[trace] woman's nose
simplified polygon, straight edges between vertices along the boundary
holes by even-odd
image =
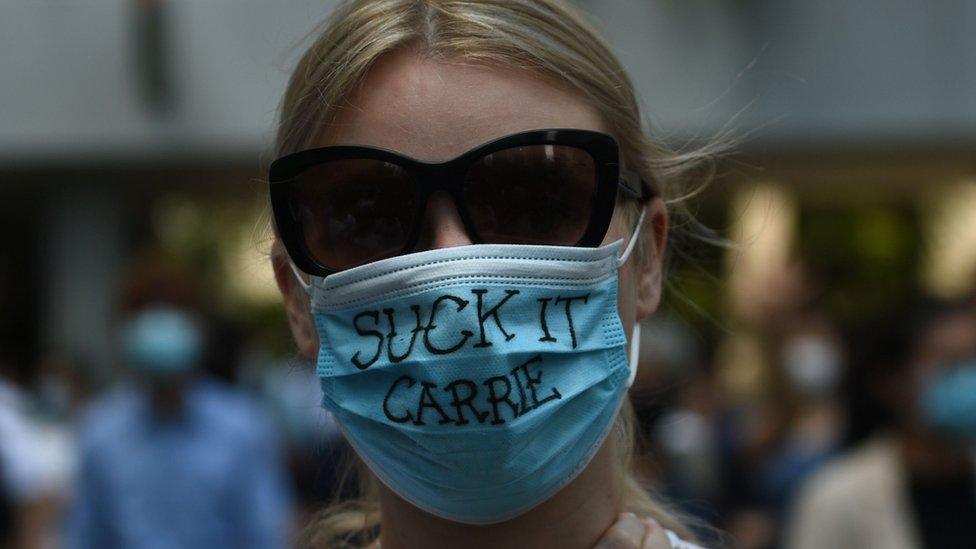
[[[468,235],[456,206],[450,196],[444,192],[437,192],[429,197],[416,250],[419,251],[467,245],[473,244],[472,238]]]

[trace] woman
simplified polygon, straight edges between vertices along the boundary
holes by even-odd
[[[284,97],[270,187],[277,234],[272,262],[301,354],[317,358],[324,399],[375,482],[362,501],[326,511],[313,530],[312,544],[399,547],[680,547],[688,531],[639,485],[631,468],[633,413],[626,395],[636,365],[637,323],[654,312],[660,300],[668,215],[661,193],[697,158],[671,155],[645,138],[632,86],[619,62],[583,19],[560,0],[360,0],[342,3],[297,66]]]

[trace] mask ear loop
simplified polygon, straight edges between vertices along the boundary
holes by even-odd
[[[306,294],[310,294],[311,284],[305,281],[302,276],[301,273],[289,256],[288,262],[293,274],[301,287],[302,287]]]
[[[626,385],[629,388],[635,380],[638,366],[641,331],[641,327],[640,322],[636,322],[633,328],[630,340],[629,361],[629,376]],[[629,242],[624,251],[618,259],[618,268],[626,262],[635,247],[642,228],[646,213],[646,209],[642,209],[634,230]]]
[[[641,326],[640,322],[636,322],[633,328],[630,341],[629,362],[629,376],[626,385],[629,388],[635,380],[638,367],[640,347],[641,331]]]
[[[634,249],[638,240],[646,214],[646,209],[642,209],[640,215],[630,239],[623,253],[618,258],[617,265],[618,267],[624,264]]]

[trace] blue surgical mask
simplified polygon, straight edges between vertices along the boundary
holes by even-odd
[[[123,354],[127,363],[141,373],[155,378],[170,377],[186,373],[195,369],[200,362],[203,345],[203,337],[198,323],[188,314],[176,309],[167,307],[153,307],[140,312],[128,321],[121,330],[121,342]]]
[[[381,481],[410,504],[442,518],[470,524],[493,524],[520,515],[555,494],[586,467],[611,429],[625,393],[633,379],[638,342],[632,338],[631,357],[617,310],[617,271],[634,245],[636,234],[621,258],[622,241],[599,248],[504,245],[472,245],[427,251],[391,258],[311,281],[311,303],[320,342],[317,372],[321,383],[324,407],[333,412],[347,438]]]
[[[921,400],[923,416],[927,424],[934,429],[948,435],[965,440],[976,441],[976,357],[944,368],[924,389]]]

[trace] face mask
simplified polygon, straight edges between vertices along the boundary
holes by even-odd
[[[783,362],[786,374],[794,387],[802,393],[813,396],[827,396],[835,392],[842,372],[842,359],[839,352],[834,345],[823,339],[815,336],[800,336],[786,343],[783,352]]]
[[[176,309],[161,307],[147,309],[139,313],[124,326],[121,333],[123,354],[130,366],[143,373],[152,377],[169,377],[185,373],[196,368],[201,357],[203,341],[201,332],[196,322],[188,315]]]
[[[976,442],[976,358],[972,358],[959,364],[947,367],[924,389],[921,400],[923,417],[927,424],[934,429],[950,436]]]
[[[598,248],[504,245],[468,245],[404,255],[312,280],[310,299],[320,342],[317,372],[321,382],[324,407],[332,411],[349,441],[383,483],[414,506],[446,519],[471,524],[494,523],[518,516],[558,492],[587,465],[612,427],[625,391],[634,378],[636,351],[628,361],[627,342],[617,312],[617,271],[636,242],[636,232],[623,256],[618,258],[621,242]]]

